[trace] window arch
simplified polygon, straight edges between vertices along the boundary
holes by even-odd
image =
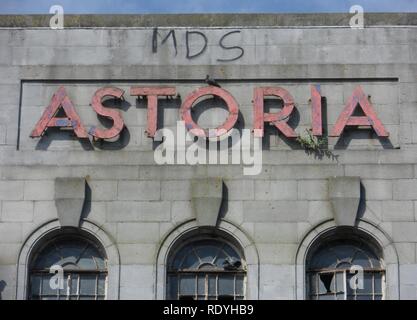
[[[103,248],[91,239],[80,234],[74,234],[70,233],[50,237],[36,250],[32,257],[29,269],[29,278],[28,299],[55,300],[100,300],[106,298],[107,284],[107,258]]]
[[[379,248],[371,240],[356,234],[352,238],[352,234],[341,233],[343,234],[335,234],[319,239],[318,244],[313,247],[308,255],[306,268],[307,272],[306,280],[307,298],[315,300],[380,300],[384,298],[385,280],[385,272]]]
[[[174,300],[240,300],[244,299],[245,295],[246,267],[243,257],[234,245],[219,238],[195,238],[187,242],[172,252],[168,258],[167,279],[167,298]]]

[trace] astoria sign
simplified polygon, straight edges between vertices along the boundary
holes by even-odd
[[[91,136],[97,139],[111,139],[117,137],[121,132],[125,125],[122,114],[117,110],[103,106],[103,102],[105,98],[122,99],[125,93],[122,89],[115,87],[105,87],[98,90],[92,95],[91,106],[98,115],[111,119],[113,123],[111,128],[85,127],[64,87],[62,85],[54,94],[49,104],[44,111],[31,133],[31,138],[42,137],[50,127],[71,129],[78,138],[87,138]],[[229,133],[235,127],[238,117],[239,105],[235,98],[225,89],[214,85],[210,85],[197,89],[186,96],[180,108],[180,120],[184,121],[186,129],[195,136],[203,138],[219,138]],[[264,122],[274,126],[287,138],[297,138],[297,133],[287,123],[295,108],[294,98],[287,90],[281,87],[255,87],[253,95],[253,124],[252,128],[254,136],[259,138],[264,136]],[[388,137],[389,134],[378,117],[373,106],[361,86],[357,86],[351,94],[345,106],[330,132],[329,136],[336,137],[340,136],[347,127],[365,126],[374,130],[378,137]],[[223,100],[228,109],[228,115],[224,122],[219,127],[211,129],[202,128],[193,120],[191,110],[196,103],[203,98],[213,96]],[[147,136],[153,139],[157,131],[158,97],[176,97],[177,93],[175,87],[155,87],[133,86],[130,90],[130,96],[147,98]],[[312,135],[317,136],[323,136],[322,113],[322,98],[319,85],[311,85],[311,113]],[[278,112],[268,113],[264,111],[264,100],[269,97],[279,98],[282,102],[282,107]],[[363,115],[354,115],[355,110],[360,108]],[[65,116],[57,116],[59,109],[63,109]]]

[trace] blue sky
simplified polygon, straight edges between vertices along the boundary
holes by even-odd
[[[213,13],[277,13],[282,12],[286,13],[317,12],[348,12],[351,6],[357,4],[362,6],[366,12],[417,12],[417,0],[0,0],[0,14],[28,14],[32,13],[41,14],[48,14],[50,6],[55,5],[62,5],[65,13],[102,13]]]

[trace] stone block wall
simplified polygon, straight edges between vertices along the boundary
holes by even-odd
[[[18,261],[22,246],[36,230],[57,219],[54,180],[59,177],[86,179],[90,192],[82,219],[91,222],[105,232],[116,245],[120,256],[120,299],[153,299],[158,296],[156,279],[158,252],[170,233],[195,218],[192,206],[191,181],[198,178],[221,177],[227,189],[226,205],[221,219],[235,226],[252,240],[259,254],[259,282],[248,282],[248,287],[257,286],[258,295],[250,298],[271,299],[300,299],[296,270],[297,253],[302,242],[319,225],[334,220],[328,196],[328,178],[335,176],[357,176],[361,179],[363,203],[358,218],[381,232],[390,240],[398,255],[399,277],[387,279],[388,286],[399,288],[399,294],[391,291],[386,298],[417,299],[417,34],[414,26],[375,26],[356,31],[346,27],[317,26],[209,27],[205,26],[173,27],[178,39],[177,55],[169,40],[162,45],[159,38],[157,53],[152,53],[152,36],[156,25],[126,28],[106,27],[69,28],[62,30],[34,27],[0,27],[0,279],[4,283],[1,299],[19,299]],[[146,106],[129,95],[129,86],[152,85],[174,85],[183,100],[192,90],[203,86],[206,73],[216,78],[238,101],[244,128],[251,128],[253,121],[252,109],[253,89],[258,86],[280,86],[286,88],[295,98],[298,120],[294,128],[301,135],[311,124],[310,84],[321,84],[322,94],[326,98],[327,132],[332,127],[356,85],[361,85],[370,98],[378,115],[390,133],[390,143],[380,140],[370,130],[348,132],[337,147],[334,139],[329,140],[330,148],[337,157],[316,157],[278,135],[274,128],[267,128],[261,174],[253,176],[244,176],[242,165],[156,165],[153,156],[154,144],[146,135]],[[54,131],[40,140],[28,136],[60,84],[65,87],[86,127],[102,124],[90,106],[92,95],[100,87],[111,85],[125,89],[125,100],[120,107],[128,132],[115,148],[103,146],[88,148],[70,134]],[[207,49],[198,57],[187,59],[186,31],[200,31],[208,37]],[[180,100],[169,101],[161,101],[162,127],[174,127],[179,118]],[[225,115],[224,110],[201,110],[200,124],[210,126],[222,123]],[[237,60],[224,62],[218,60],[234,58],[239,51],[221,49],[219,39],[229,31],[239,31],[227,38],[227,45],[241,47],[245,54]],[[189,49],[194,52],[201,47],[201,38],[190,36]],[[166,35],[171,28],[159,27],[160,36]]]

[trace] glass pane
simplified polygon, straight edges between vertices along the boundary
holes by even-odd
[[[226,244],[227,245],[224,245],[223,249],[229,257],[231,257],[235,259],[236,260],[240,260],[240,257],[236,251],[230,246]]]
[[[80,244],[77,240],[77,243],[73,243],[65,242],[67,243],[58,244],[60,253],[63,258],[60,262],[60,265],[69,264],[77,265],[76,264],[77,260],[79,257],[82,251],[86,245],[84,243],[83,247],[80,247]]]
[[[350,262],[355,253],[356,249],[354,246],[348,245],[338,245],[333,247],[332,248],[333,253],[334,252],[340,262],[341,261]]]
[[[168,279],[168,291],[167,289],[168,295],[168,299],[175,300],[177,299],[178,293],[178,280],[177,276],[169,276]]]
[[[222,269],[223,268],[225,263],[224,263],[226,258],[227,258],[226,254],[222,250],[218,255],[215,261],[215,265],[220,268]]]
[[[95,251],[94,249],[93,251],[91,247],[84,252],[78,262],[78,267],[83,270],[96,270],[101,268],[96,264],[95,255]],[[104,265],[102,263],[102,268],[100,269],[103,269]],[[101,258],[98,259],[101,260]]]
[[[99,256],[95,256],[94,259],[96,263],[98,269],[101,270],[106,270],[107,268],[106,263],[104,258]]]
[[[64,266],[64,270],[68,271],[81,269],[86,270],[96,270],[96,268],[105,269],[105,257],[103,257],[97,248],[86,241],[76,236],[73,238],[59,238],[55,241],[51,241],[47,246],[40,251],[33,262],[33,270],[48,270],[53,265],[57,265]]]
[[[345,287],[344,274],[343,272],[337,272],[336,275],[336,292],[340,293],[345,291]]]
[[[355,283],[356,276],[354,280],[353,278],[353,274],[350,274],[349,271],[346,275],[346,286],[347,294],[350,295],[354,295],[355,289],[357,285]]]
[[[197,283],[198,289],[198,294],[201,295],[205,295],[205,276],[203,275],[199,275],[198,278],[198,285]]]
[[[57,251],[55,250],[50,250],[47,252],[42,252],[38,257],[33,267],[33,269],[38,270],[49,270],[52,265],[60,264],[61,258]]]
[[[323,273],[319,274],[319,293],[327,293],[334,292],[335,288],[334,283],[334,273]]]
[[[52,276],[52,273],[51,275],[47,274],[49,275],[44,275],[42,278],[42,295],[57,295],[57,291],[59,290],[53,289],[51,288],[50,284],[50,280]]]
[[[100,274],[98,279],[98,283],[97,294],[100,295],[105,295],[105,284],[107,276],[104,274]]]
[[[364,273],[363,278],[363,289],[360,288],[360,286],[358,286],[357,293],[359,294],[368,293],[372,294],[372,284],[373,280],[372,277],[373,277],[372,273],[367,272],[369,273]],[[359,285],[361,284],[359,280]]]
[[[239,295],[243,295],[243,289],[244,281],[244,277],[240,275],[237,275],[236,278],[236,284],[235,282],[236,290],[236,294]]]
[[[95,295],[96,289],[96,275],[80,275],[80,295]]]
[[[342,270],[350,269],[352,265],[351,264],[350,262],[342,262],[337,264],[337,269],[344,269]]]
[[[370,259],[373,268],[377,268],[377,269],[381,268],[381,263],[379,259],[376,258],[378,257],[375,257],[371,256]]]
[[[373,300],[372,295],[358,295],[356,298],[356,300]]]
[[[70,294],[74,295],[78,294],[78,275],[76,274],[71,274],[70,277],[71,277],[70,284]]]
[[[318,300],[335,300],[336,296],[335,298],[335,295],[331,294],[329,295],[320,295],[318,298]]]
[[[209,295],[216,295],[216,276],[214,275],[208,275],[208,289]]]
[[[374,292],[377,293],[382,293],[382,284],[383,278],[382,273],[379,272],[374,274]]]
[[[318,289],[317,286],[317,279],[318,275],[315,273],[310,273],[310,275],[309,280],[310,278],[309,285],[309,290],[310,294],[316,294]]]
[[[40,293],[41,280],[41,276],[39,275],[34,275],[32,276],[31,277],[31,294],[34,295],[39,295]]]
[[[234,276],[230,275],[219,275],[219,286],[218,295],[234,295]]]
[[[181,265],[183,259],[187,254],[189,252],[190,248],[191,247],[187,246],[183,248],[176,254],[176,255],[171,265],[171,269],[173,270],[177,270],[183,267]]]
[[[362,266],[360,267],[366,268],[370,268],[372,267],[370,261],[369,257],[365,254],[362,252],[357,252],[355,256],[354,260],[352,263],[352,264]]]
[[[360,299],[368,299],[374,292],[382,295],[383,289],[383,273],[367,271],[363,273],[360,271],[350,273],[351,266],[361,266],[369,269],[380,266],[380,262],[370,246],[358,239],[358,241],[352,240],[338,240],[330,241],[322,245],[315,254],[311,258],[307,271],[315,271],[321,269],[332,268],[336,263],[337,269],[344,272],[336,272],[333,280],[330,271],[323,270],[323,272],[319,272],[318,288],[316,288],[314,276],[309,272],[310,276],[309,287],[309,295],[314,296],[316,290],[324,296],[319,299],[324,299],[328,298],[326,293],[333,293],[335,289],[338,300],[346,290],[346,299],[354,299],[358,295]]]
[[[207,246],[203,246],[196,248],[196,251],[198,255],[203,263],[212,263],[217,254],[219,250],[219,248],[211,245],[205,245]]]
[[[183,295],[190,295],[194,296],[195,295],[196,285],[196,279],[195,275],[182,275],[180,279],[180,294]]]
[[[66,275],[68,274],[64,275],[63,284],[63,289],[60,289],[59,292],[60,296],[65,296],[67,295],[68,283],[68,275]]]
[[[223,242],[215,240],[202,240],[193,242],[180,249],[173,259],[171,259],[169,270],[174,270],[195,269],[202,265],[207,267],[213,264],[222,269],[224,260],[228,257],[232,258],[232,261],[239,261],[240,264],[241,259],[238,253],[230,246]]]
[[[335,268],[337,263],[337,258],[335,254],[331,251],[325,250],[327,251],[318,252],[314,257],[310,265],[310,268],[314,269],[318,269]]]
[[[182,265],[182,269],[197,269],[200,263],[200,262],[197,256],[193,253],[189,254],[191,255],[188,255]]]
[[[346,268],[351,264],[359,265],[367,268],[380,267],[380,263],[376,256],[373,252],[371,248],[360,242],[351,244],[346,244],[346,241],[337,240],[335,241],[331,241],[321,247],[311,259],[309,266],[310,269],[324,269],[337,268]]]

